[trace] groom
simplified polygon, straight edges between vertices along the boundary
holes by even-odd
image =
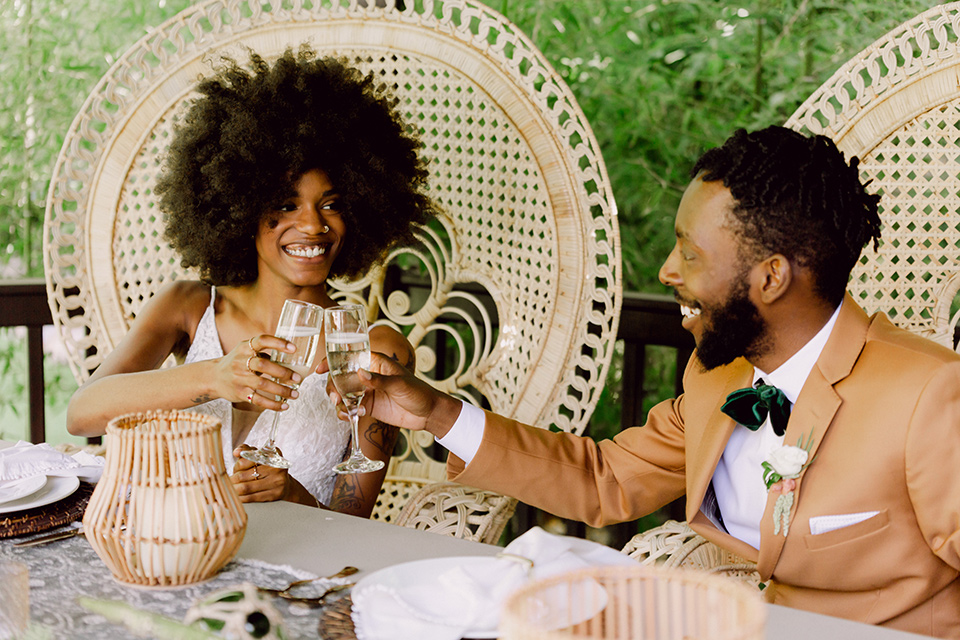
[[[778,604],[929,635],[960,638],[960,355],[893,326],[883,315],[867,316],[844,288],[863,247],[879,238],[878,197],[867,193],[859,179],[856,159],[849,164],[829,139],[774,127],[752,133],[741,131],[699,158],[675,219],[676,244],[660,270],[660,281],[673,288],[698,348],[684,371],[684,394],[652,408],[647,423],[603,442],[526,426],[443,395],[383,358],[375,358],[366,383],[374,391],[366,410],[386,423],[432,432],[451,452],[447,475],[457,482],[507,494],[557,515],[598,526],[638,518],[685,494],[689,525],[707,539],[757,563],[768,600]]]

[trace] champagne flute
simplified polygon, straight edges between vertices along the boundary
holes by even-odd
[[[324,322],[325,342],[331,378],[347,409],[352,426],[351,453],[348,459],[333,468],[339,474],[373,472],[383,468],[384,462],[367,458],[362,452],[359,441],[358,410],[366,389],[357,375],[358,369],[370,367],[370,343],[367,331],[364,309],[361,305],[342,305],[324,309]]]
[[[312,371],[322,327],[323,307],[293,299],[286,299],[283,306],[275,335],[293,343],[297,349],[292,353],[272,351],[271,360],[300,374],[301,378],[306,378]],[[289,468],[290,462],[279,454],[275,444],[280,412],[274,412],[272,424],[267,442],[258,450],[246,450],[241,452],[241,456],[256,463],[279,468]],[[295,390],[300,385],[292,385]]]

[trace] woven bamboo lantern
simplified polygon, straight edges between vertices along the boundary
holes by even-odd
[[[632,640],[680,640],[690,638],[701,640],[762,640],[765,636],[766,610],[758,590],[734,580],[697,571],[641,566],[636,567],[614,566],[591,568],[555,576],[528,584],[508,598],[501,617],[499,637],[503,640],[615,639]]]
[[[115,418],[107,425],[105,469],[83,517],[84,532],[91,545],[118,581],[145,586],[168,587],[199,582],[210,578],[236,554],[245,533],[247,516],[227,476],[221,452],[220,422],[209,416],[187,412],[172,411],[129,414]]]

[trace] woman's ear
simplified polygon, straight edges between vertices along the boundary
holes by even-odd
[[[792,283],[795,274],[790,262],[783,254],[773,254],[757,265],[760,277],[759,295],[761,301],[765,304],[771,304],[785,294]]]

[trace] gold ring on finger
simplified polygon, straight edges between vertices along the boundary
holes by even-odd
[[[256,354],[249,356],[246,362],[246,367],[249,372],[256,374],[256,372],[251,368],[250,363],[253,359],[257,357],[257,355]]]
[[[251,338],[248,338],[247,342],[249,346],[255,355],[257,354],[257,350],[254,348],[252,343],[253,337],[249,337]]]
[[[260,475],[258,469],[258,465],[255,465],[253,472],[253,477],[256,479],[260,479]]]

